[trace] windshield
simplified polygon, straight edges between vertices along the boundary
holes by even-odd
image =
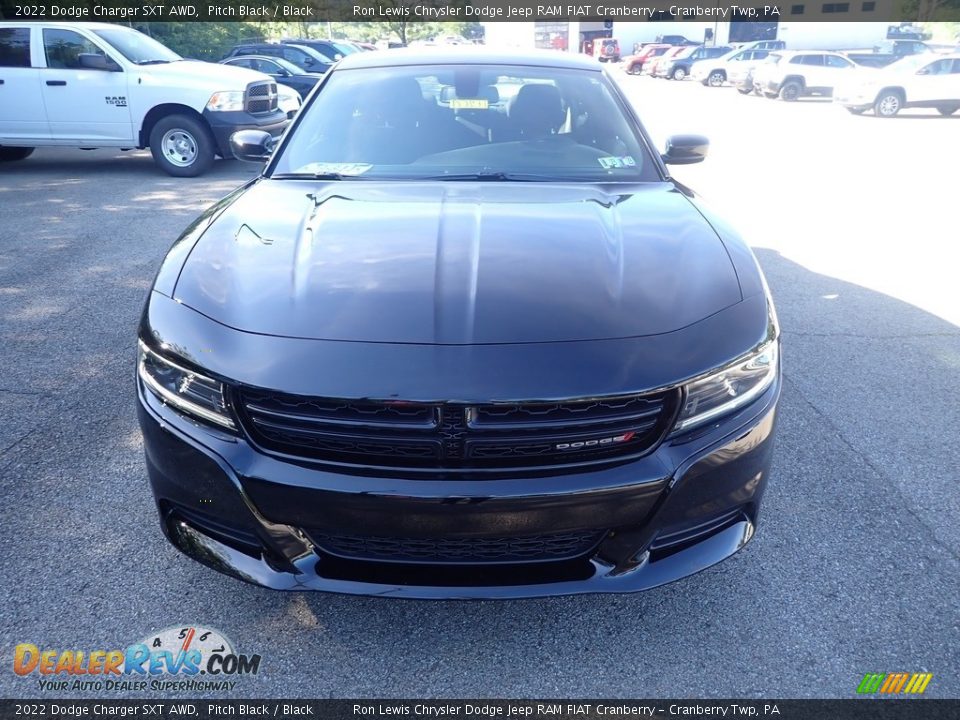
[[[928,54],[918,54],[905,57],[894,62],[887,66],[885,70],[893,72],[913,72],[930,63],[934,62],[935,58]]]
[[[344,55],[348,55],[356,52],[360,49],[350,44],[339,42],[332,42],[331,44],[341,53]]]
[[[305,71],[293,63],[278,57],[271,57],[269,60],[284,69],[292,75],[303,75],[307,74]],[[253,68],[259,70],[262,68],[256,67]]]
[[[609,83],[600,72],[532,67],[457,65],[374,68],[336,71],[301,116],[270,171],[272,176],[323,176],[374,179],[380,178],[433,179],[632,181],[660,180],[659,174],[638,133],[614,95]]]
[[[105,40],[128,60],[136,64],[159,63],[174,62],[183,59],[165,46],[148,36],[136,31],[117,28],[119,29],[94,30],[95,34]]]

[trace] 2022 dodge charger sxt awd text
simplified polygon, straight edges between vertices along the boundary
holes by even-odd
[[[244,130],[233,137],[234,152],[245,160],[270,158],[262,174],[207,210],[170,249],[146,303],[139,335],[138,406],[150,478],[165,534],[180,550],[216,569],[271,588],[418,597],[518,597],[569,593],[637,591],[684,577],[730,556],[752,538],[770,465],[780,380],[778,324],[764,278],[748,246],[668,174],[665,165],[703,160],[707,140],[698,136],[673,137],[661,157],[621,92],[594,61],[561,54],[498,55],[459,49],[352,54],[328,74],[275,149],[268,134]]]

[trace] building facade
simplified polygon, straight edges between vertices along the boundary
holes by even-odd
[[[741,19],[705,21],[587,22],[545,21],[525,22],[485,23],[486,43],[492,46],[523,48],[543,48],[582,52],[585,43],[603,37],[616,37],[624,55],[630,54],[638,43],[653,42],[663,35],[680,35],[692,41],[715,45],[773,39],[784,40],[788,49],[822,50],[871,48],[885,41],[890,36],[891,24],[876,18],[892,17],[892,0],[857,0],[853,2],[816,2],[797,0],[784,7],[779,16],[747,20]],[[820,14],[833,11],[842,22],[813,22],[802,19],[808,14]]]

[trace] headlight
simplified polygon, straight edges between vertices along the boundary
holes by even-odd
[[[223,384],[192,371],[179,366],[155,353],[141,341],[139,345],[138,374],[148,389],[160,399],[168,403],[182,413],[211,422],[223,427],[235,430],[236,426],[227,407]]]
[[[774,340],[746,358],[742,358],[705,378],[689,383],[685,388],[684,404],[673,431],[684,431],[730,412],[752,401],[768,388],[776,377],[778,362],[779,340]]]
[[[213,94],[207,103],[206,108],[211,111],[240,111],[244,110],[244,91],[221,91]]]

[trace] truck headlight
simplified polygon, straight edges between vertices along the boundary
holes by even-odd
[[[138,375],[148,390],[180,412],[192,417],[204,420],[232,430],[236,428],[227,405],[223,384],[217,381],[180,366],[156,353],[140,341],[139,346]]]
[[[213,94],[206,105],[206,109],[212,111],[244,111],[244,91],[221,91]]]
[[[687,384],[684,390],[684,403],[673,431],[685,431],[742,407],[761,395],[773,382],[777,374],[779,359],[779,340],[773,340],[745,358],[741,358],[708,376]]]

